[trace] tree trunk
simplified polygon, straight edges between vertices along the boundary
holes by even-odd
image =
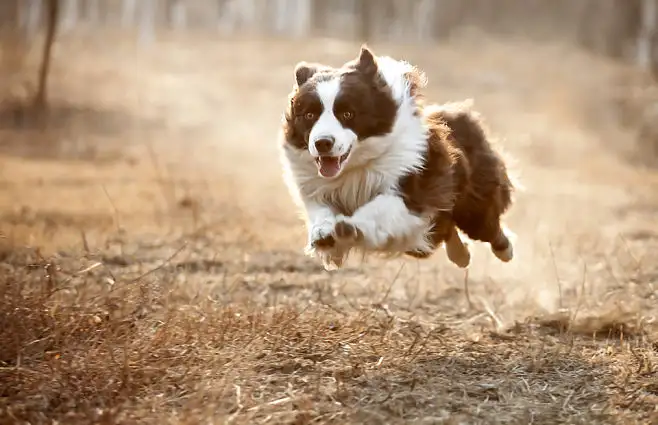
[[[638,66],[645,70],[651,69],[653,64],[653,56],[654,48],[653,43],[657,29],[658,7],[656,0],[642,0],[641,19],[641,27],[637,42],[636,62]]]
[[[52,54],[52,49],[56,35],[59,13],[59,0],[47,0],[47,22],[46,35],[41,64],[39,72],[39,77],[37,91],[35,99],[35,106],[39,109],[44,109],[47,103],[47,82],[50,71]]]

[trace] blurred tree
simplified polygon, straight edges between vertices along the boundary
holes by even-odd
[[[79,18],[79,13],[80,5],[79,0],[63,0],[63,4],[61,6],[61,15],[60,30],[65,31],[75,27],[77,25]]]
[[[28,85],[25,77],[25,65],[28,54],[28,48],[27,37],[20,24],[22,14],[24,5],[24,0],[2,0],[0,3],[0,93],[1,99],[19,97],[25,97],[28,91]]]
[[[156,21],[158,13],[158,0],[140,0],[139,5],[140,6],[139,13],[139,39],[141,44],[146,45],[153,43],[155,36]]]
[[[101,19],[102,14],[100,0],[86,0],[85,4],[86,6],[86,11],[87,19],[93,24],[97,24]]]
[[[20,26],[27,32],[28,37],[31,37],[38,33],[41,21],[42,7],[42,0],[24,0],[21,5],[21,9],[19,12],[20,21],[19,19]]]
[[[20,15],[20,7],[21,3],[20,0],[4,0],[0,2],[0,29],[3,33],[3,35],[9,32],[13,32],[18,26],[18,19]]]
[[[357,35],[362,42],[369,42],[372,34],[372,20],[371,5],[369,0],[357,0],[358,28]]]
[[[0,26],[4,29],[5,26],[15,26],[19,8],[20,0],[5,0],[0,3]]]
[[[124,29],[134,25],[135,19],[137,12],[137,0],[123,0],[121,8],[121,25]]]
[[[176,30],[182,30],[186,29],[187,25],[187,6],[184,1],[180,0],[168,0],[166,7],[167,18],[168,24],[172,26]]]
[[[43,49],[38,81],[37,90],[34,103],[37,108],[41,109],[45,108],[47,101],[47,82],[50,71],[52,55],[52,49],[55,39],[59,18],[60,0],[47,0],[46,31],[46,36]]]
[[[639,66],[646,70],[652,70],[656,76],[658,73],[658,0],[642,0],[641,9],[641,22],[637,44],[637,54],[636,61]]]

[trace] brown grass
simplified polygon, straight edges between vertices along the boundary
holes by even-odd
[[[57,56],[77,59],[54,62],[53,116],[40,127],[0,127],[0,423],[65,424],[200,423],[473,424],[636,424],[657,422],[658,385],[655,286],[658,277],[655,222],[657,176],[623,164],[602,140],[610,128],[593,125],[588,114],[610,94],[599,92],[619,75],[616,66],[559,46],[488,42],[485,49],[461,40],[448,46],[415,50],[404,46],[374,46],[393,54],[404,54],[429,72],[431,97],[442,100],[473,97],[508,151],[518,158],[527,190],[508,219],[518,236],[518,260],[507,267],[490,260],[487,248],[476,246],[466,294],[463,274],[448,264],[441,250],[429,261],[351,261],[346,269],[332,275],[301,254],[304,234],[280,180],[273,137],[296,59],[341,61],[358,51],[358,44],[325,42],[326,54],[315,53],[316,45],[237,39],[218,48],[216,41],[168,40],[144,52],[119,39],[101,54],[87,55],[99,40],[63,40],[56,48]],[[26,142],[49,143],[51,151],[25,146]],[[598,71],[583,76],[573,71],[589,67]],[[235,101],[248,101],[251,109],[235,108]],[[272,65],[267,79],[262,78],[263,65]],[[187,65],[202,60],[207,65],[193,69]]]
[[[36,252],[5,252],[0,299],[0,342],[2,423],[25,421],[38,424],[50,418],[63,423],[156,423],[163,420],[173,423],[200,423],[212,417],[215,422],[268,423],[457,423],[461,421],[495,423],[604,423],[656,419],[655,349],[641,330],[610,334],[605,326],[555,334],[543,331],[555,322],[530,320],[505,331],[467,335],[444,323],[405,320],[380,308],[363,306],[345,312],[319,302],[274,304],[234,301],[230,288],[211,297],[189,295],[177,286],[172,271],[182,264],[174,259],[147,273],[118,275],[116,267],[100,265],[95,259],[41,258]],[[598,341],[591,338],[591,332],[606,333],[610,339]]]

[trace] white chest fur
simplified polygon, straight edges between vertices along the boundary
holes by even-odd
[[[372,200],[378,195],[384,193],[389,193],[397,191],[398,176],[387,173],[372,164],[372,166],[348,170],[337,179],[329,181],[317,175],[317,171],[313,165],[297,171],[295,177],[297,189],[302,197],[307,200],[330,206],[336,214],[351,216],[356,210]],[[296,166],[291,164],[293,168]]]

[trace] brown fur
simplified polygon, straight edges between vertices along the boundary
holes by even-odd
[[[400,185],[407,207],[416,213],[429,212],[434,215],[434,225],[431,237],[434,248],[451,238],[453,226],[457,227],[471,239],[490,243],[494,252],[507,249],[510,242],[501,229],[500,218],[512,204],[513,185],[509,178],[504,160],[493,148],[478,115],[463,104],[448,104],[443,106],[431,105],[422,109],[430,129],[429,145],[426,166],[422,172],[405,176]],[[428,257],[431,253],[410,252],[406,254],[421,258]]]

